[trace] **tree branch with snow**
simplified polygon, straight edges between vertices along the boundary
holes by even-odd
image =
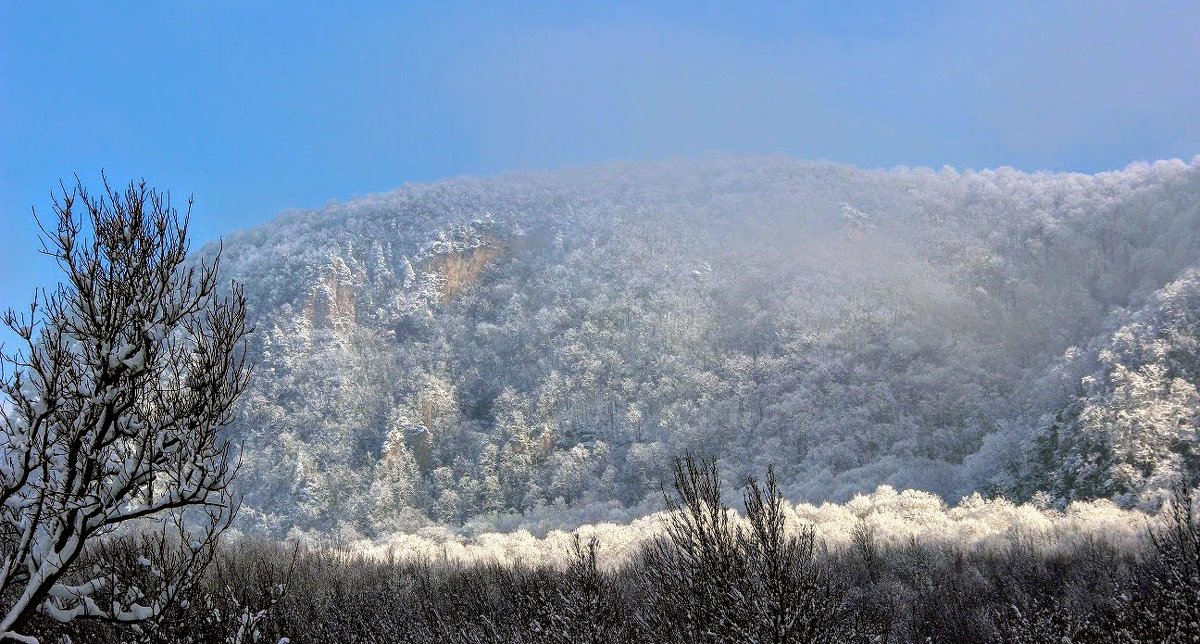
[[[251,371],[245,355],[247,330],[244,294],[235,282],[226,294],[218,289],[219,254],[213,262],[188,263],[188,224],[191,202],[181,217],[168,196],[137,182],[117,191],[105,180],[102,193],[92,194],[78,181],[53,198],[54,220],[42,222],[42,253],[54,258],[65,275],[56,289],[40,292],[26,312],[6,311],[1,321],[22,341],[19,352],[0,352],[0,640],[30,641],[20,634],[38,610],[61,622],[83,618],[135,623],[157,615],[200,572],[237,507],[230,487],[239,460],[220,430],[231,421],[233,404],[245,389]],[[80,556],[104,537],[140,519],[154,519],[171,529],[172,539],[148,540],[162,556],[170,542],[191,552],[171,566],[160,567],[146,558],[158,581],[146,589],[127,587],[115,567],[98,560],[83,571]],[[203,521],[184,520],[198,513]]]

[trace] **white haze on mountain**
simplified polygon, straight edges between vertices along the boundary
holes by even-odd
[[[883,485],[924,490],[952,501],[975,491],[1037,501],[1041,508],[1101,497],[1149,508],[1172,475],[1197,469],[1197,386],[1200,382],[1200,162],[1164,161],[1096,175],[914,169],[879,171],[781,158],[735,158],[593,167],[557,173],[447,180],[297,213],[225,239],[222,275],[245,283],[257,331],[251,348],[258,365],[231,436],[244,442],[242,528],[277,535],[294,530],[382,535],[439,523],[505,526],[625,519],[657,510],[672,458],[685,452],[716,457],[728,481],[738,482],[775,464],[793,502],[843,501]]]

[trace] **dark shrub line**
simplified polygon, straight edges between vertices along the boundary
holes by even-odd
[[[1200,635],[1200,530],[1188,485],[1179,485],[1162,527],[1151,529],[1145,545],[1120,548],[1097,536],[1065,549],[1022,536],[1005,545],[959,546],[915,540],[892,544],[863,522],[846,548],[825,548],[810,527],[786,525],[783,498],[771,468],[763,482],[749,480],[744,491],[746,522],[736,522],[721,501],[722,483],[714,463],[686,457],[676,462],[674,486],[664,494],[668,511],[664,534],[616,569],[603,568],[601,543],[575,537],[567,567],[398,559],[380,560],[330,549],[302,549],[247,539],[224,547],[203,588],[135,633],[104,624],[71,624],[75,641],[100,642],[293,642],[618,643],[961,642],[1194,642]],[[48,641],[62,632],[48,622],[38,624]]]

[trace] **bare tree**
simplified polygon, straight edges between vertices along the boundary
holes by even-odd
[[[121,192],[105,182],[101,195],[90,194],[79,181],[53,198],[54,221],[42,222],[42,252],[54,258],[65,276],[54,290],[42,291],[25,314],[7,310],[2,321],[22,342],[21,351],[0,355],[0,640],[36,641],[24,633],[37,610],[62,623],[79,618],[135,623],[157,615],[197,578],[237,507],[229,487],[239,462],[219,430],[231,420],[232,406],[247,384],[245,299],[236,282],[227,296],[218,293],[217,260],[188,264],[188,212],[180,216],[167,195],[133,182]],[[134,587],[120,567],[97,557],[80,557],[103,536],[151,519],[175,536],[169,541],[144,539],[158,545],[138,561],[156,581],[151,588]],[[183,556],[164,557],[172,547],[182,549]]]
[[[1195,510],[1194,488],[1189,478],[1183,477],[1175,482],[1169,507],[1164,510],[1160,527],[1149,529],[1150,550],[1142,569],[1142,594],[1134,597],[1131,608],[1132,618],[1130,626],[1133,636],[1141,641],[1172,642],[1194,642],[1200,640],[1200,519]]]
[[[783,496],[773,466],[769,466],[764,486],[750,478],[743,495],[750,529],[742,534],[740,546],[748,561],[750,591],[745,594],[753,605],[753,623],[757,629],[755,641],[773,644],[797,642],[849,641],[851,633],[838,630],[838,621],[845,618],[842,602],[844,593],[819,566],[814,556],[816,533],[811,525],[800,526],[797,532],[788,530]]]
[[[773,467],[768,469],[765,485],[750,478],[744,492],[746,522],[737,521],[729,507],[722,503],[722,484],[715,461],[685,456],[675,461],[674,495],[664,492],[667,508],[664,537],[651,542],[643,552],[638,572],[645,587],[645,602],[655,607],[639,617],[655,641],[756,642],[772,643],[865,641],[844,607],[845,589],[826,572],[815,556],[816,533],[811,526],[800,526],[798,531],[788,529],[785,504]]]
[[[715,460],[695,459],[689,454],[676,460],[674,466],[674,493],[663,490],[667,511],[664,536],[652,542],[643,553],[639,572],[648,590],[647,602],[657,603],[660,609],[647,613],[645,627],[660,641],[747,642],[752,626],[741,591],[748,573],[746,558],[740,548],[743,538],[742,530],[734,520],[729,507],[722,502],[722,483]]]

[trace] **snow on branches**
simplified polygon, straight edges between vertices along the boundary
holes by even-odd
[[[217,261],[188,264],[188,214],[180,216],[167,196],[136,182],[119,192],[105,181],[103,193],[91,194],[79,183],[54,198],[54,220],[41,224],[43,252],[54,258],[65,275],[60,286],[35,298],[27,313],[6,312],[2,320],[23,342],[20,352],[0,352],[0,599],[0,638],[30,639],[19,634],[38,610],[61,622],[81,617],[135,623],[158,615],[202,570],[237,507],[230,486],[238,461],[219,430],[231,420],[233,404],[247,385],[245,301],[238,283],[226,295],[218,293]],[[148,586],[138,587],[112,562],[84,554],[104,542],[97,539],[141,519],[161,520],[161,538],[142,537]]]

